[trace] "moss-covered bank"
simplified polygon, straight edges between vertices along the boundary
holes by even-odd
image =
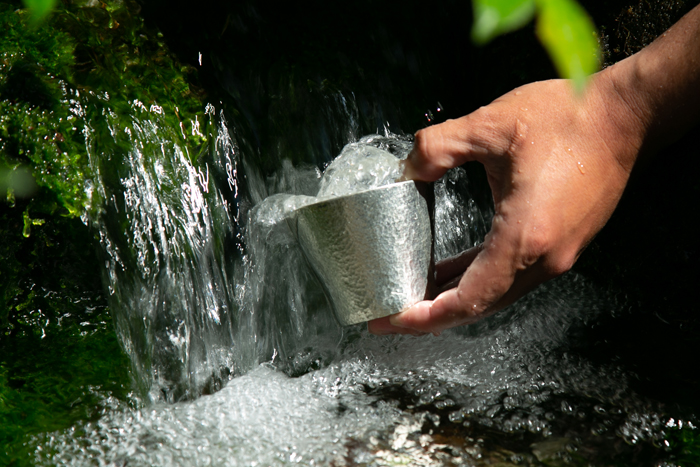
[[[97,171],[112,172],[118,181],[120,163],[128,148],[127,137],[111,137],[109,132],[128,127],[136,105],[158,111],[161,123],[182,130],[173,136],[194,161],[200,153],[204,139],[191,131],[190,123],[203,113],[203,92],[194,85],[193,67],[184,66],[168,51],[159,32],[145,28],[137,2],[61,1],[43,24],[34,25],[20,1],[0,2],[0,209],[0,446],[0,465],[24,465],[30,462],[31,436],[69,427],[80,421],[98,417],[104,405],[120,405],[131,399],[127,360],[118,345],[101,282],[100,260],[94,235],[82,221],[98,214],[103,204],[99,191],[90,189]],[[20,171],[32,174],[33,178],[10,179]]]

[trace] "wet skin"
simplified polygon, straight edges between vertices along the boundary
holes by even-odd
[[[414,147],[405,164],[404,176],[409,179],[435,181],[450,169],[469,161],[477,161],[484,164],[494,199],[495,213],[491,229],[482,246],[435,265],[438,281],[447,289],[431,301],[422,301],[404,312],[369,322],[369,331],[378,334],[404,334],[439,333],[448,328],[473,323],[507,306],[543,282],[568,271],[588,244],[610,218],[621,197],[635,163],[642,155],[651,154],[675,140],[700,120],[700,9],[699,5],[649,46],[638,53],[592,76],[583,93],[577,94],[567,80],[554,80],[532,83],[516,89],[470,114],[417,132]]]

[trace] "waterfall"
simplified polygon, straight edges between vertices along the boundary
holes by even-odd
[[[264,178],[236,142],[236,130],[211,103],[205,110],[206,122],[191,122],[191,133],[208,137],[209,147],[196,159],[176,137],[181,128],[168,128],[161,117],[163,109],[134,102],[128,126],[110,112],[92,113],[83,108],[75,113],[85,115],[86,145],[94,176],[90,188],[94,199],[105,200],[100,209],[85,218],[98,232],[105,258],[105,281],[120,340],[130,358],[138,389],[150,400],[178,401],[218,390],[225,381],[242,374],[264,361],[273,361],[293,373],[305,370],[310,361],[328,360],[346,332],[335,322],[329,305],[286,224],[257,208],[267,196],[277,193],[314,196],[319,190],[321,167],[308,165],[296,167],[284,160],[279,170]],[[439,235],[436,242],[438,259],[473,245],[485,233],[486,223],[468,192],[467,173],[459,168],[437,184]],[[404,158],[411,143],[387,131],[385,137],[377,137],[376,145],[398,146]],[[341,117],[347,124],[348,143],[353,142],[355,114],[341,107]],[[98,140],[90,129],[107,125],[112,141]],[[110,149],[123,150],[123,154],[110,153]]]
[[[628,375],[612,365],[595,365],[568,352],[578,332],[602,313],[619,308],[621,304],[573,272],[543,286],[505,310],[474,325],[445,332],[440,337],[370,336],[362,324],[343,328],[335,320],[327,300],[282,217],[277,194],[315,195],[324,165],[281,160],[275,170],[265,171],[248,133],[222,109],[208,105],[203,118],[172,128],[164,123],[162,107],[132,102],[127,120],[100,97],[75,95],[73,114],[83,122],[91,173],[89,193],[94,205],[83,218],[97,233],[105,258],[104,279],[119,338],[130,359],[141,402],[134,407],[108,399],[100,418],[38,440],[35,460],[38,465],[291,465],[385,465],[389,464],[442,465],[503,461],[503,450],[486,446],[525,443],[540,460],[596,444],[602,434],[612,433],[629,443],[657,443],[665,437],[663,415],[629,392]],[[436,259],[448,257],[484,239],[493,211],[482,203],[483,192],[467,167],[453,170],[435,184]],[[410,148],[410,138],[389,132],[362,140],[357,132],[358,117],[351,97],[337,95],[314,131],[346,135],[340,144],[364,141],[404,153]],[[329,160],[341,151],[333,144],[323,145]],[[587,458],[608,459],[611,453],[603,449]],[[188,137],[199,138],[201,146],[183,144]]]
[[[103,121],[85,121],[88,129],[104,125],[110,128],[111,141],[95,140],[96,133],[86,131],[86,144],[94,177],[94,189],[105,202],[100,210],[89,218],[89,223],[98,231],[105,258],[105,281],[119,337],[132,362],[133,373],[140,391],[153,399],[175,400],[192,396],[193,388],[215,387],[241,364],[233,356],[236,307],[234,299],[233,258],[227,258],[235,247],[238,209],[236,201],[238,160],[235,143],[228,131],[225,118],[210,106],[205,111],[209,121],[203,123],[205,131],[211,132],[213,148],[198,162],[173,135],[179,129],[167,128],[160,117],[162,110],[153,105],[149,110],[135,102],[128,125],[120,126],[121,120],[109,114],[94,117]],[[124,148],[122,154],[105,153],[105,148]],[[118,157],[123,159],[116,168],[113,163]],[[223,178],[225,191],[217,186]],[[194,123],[192,132],[200,131]]]
[[[293,372],[302,371],[335,348],[345,332],[335,321],[325,298],[284,224],[277,224],[259,215],[254,207],[274,193],[317,194],[320,167],[308,165],[295,167],[286,159],[273,174],[262,174],[255,150],[248,145],[245,153],[236,139],[236,127],[227,120],[225,112],[209,104],[204,112],[205,120],[182,123],[179,128],[168,127],[161,107],[133,101],[128,120],[109,107],[109,100],[75,94],[73,113],[83,121],[91,177],[88,191],[94,207],[82,219],[96,230],[105,256],[104,280],[120,341],[131,360],[136,387],[147,400],[173,402],[216,391],[233,376],[240,375],[264,361],[273,361]],[[336,92],[327,97],[332,101],[317,126],[326,132],[346,134],[343,144],[357,138],[357,112],[353,100]],[[191,154],[185,141],[189,135],[206,141],[201,154]]]

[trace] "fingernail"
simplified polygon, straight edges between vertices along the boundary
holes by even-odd
[[[415,173],[412,165],[407,158],[406,160],[400,161],[401,169],[401,175],[397,181],[406,181],[415,179]]]
[[[408,180],[405,175],[407,163],[407,160],[400,160],[399,163],[400,174],[398,178],[394,181],[397,183],[401,182],[406,181]]]

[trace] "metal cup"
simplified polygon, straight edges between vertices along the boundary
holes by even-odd
[[[318,202],[298,209],[289,222],[310,265],[322,285],[339,321],[345,326],[398,313],[426,298],[433,297],[432,185],[407,181]]]

